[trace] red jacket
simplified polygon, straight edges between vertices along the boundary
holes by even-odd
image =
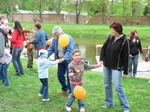
[[[24,47],[24,42],[26,39],[25,35],[22,33],[22,30],[20,35],[17,30],[14,30],[12,34],[12,38],[10,38],[8,39],[12,42],[12,46],[15,47]]]

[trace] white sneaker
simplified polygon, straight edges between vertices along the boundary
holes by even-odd
[[[80,111],[81,112],[85,112],[85,108],[81,108]]]
[[[49,97],[48,99],[42,99],[42,101],[49,101]]]
[[[39,93],[38,96],[43,96],[43,95]]]
[[[124,110],[126,111],[122,111],[125,112],[131,112],[128,110]]]
[[[66,106],[66,108],[67,112],[71,112],[71,107]]]

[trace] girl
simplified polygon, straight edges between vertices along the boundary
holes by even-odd
[[[39,56],[37,64],[38,64],[38,75],[40,80],[42,84],[42,86],[39,93],[40,94],[38,95],[43,97],[42,100],[43,101],[49,101],[48,94],[48,67],[51,66],[58,64],[59,61],[57,60],[58,61],[53,61],[53,62],[47,59],[48,55],[48,52],[47,51],[43,49],[44,50],[39,50]]]
[[[82,86],[82,75],[85,68],[90,69],[101,67],[98,65],[88,65],[81,60],[81,55],[80,51],[76,49],[76,51],[75,49],[72,53],[72,56],[73,60],[72,61],[69,65],[69,76],[71,88],[71,91],[70,98],[69,98],[67,103],[66,104],[66,110],[69,112],[71,111],[71,106],[75,99],[75,97],[73,93],[73,91],[76,85],[78,85]],[[85,112],[85,108],[84,101],[82,100],[78,100],[78,104],[79,106],[80,112]]]
[[[130,48],[129,63],[129,77],[132,77],[132,73],[133,73],[133,77],[136,77],[137,71],[138,62],[139,52],[140,50],[140,53],[143,53],[141,43],[139,38],[138,37],[138,32],[136,30],[132,30],[130,33],[129,42]],[[132,69],[132,64],[133,66],[133,72]]]
[[[24,73],[21,60],[20,61],[20,56],[22,51],[24,47],[24,42],[26,39],[26,38],[23,32],[22,27],[19,22],[20,21],[14,21],[14,30],[12,34],[12,38],[9,38],[9,39],[12,43],[12,62],[16,72],[14,75],[23,75]]]

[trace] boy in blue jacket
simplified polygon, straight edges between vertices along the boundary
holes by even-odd
[[[46,50],[42,49],[43,50],[39,50],[39,57],[37,62],[38,66],[38,76],[42,84],[42,86],[39,93],[40,94],[38,95],[43,97],[42,100],[43,101],[49,101],[48,94],[48,67],[58,64],[59,61],[58,60],[54,61],[51,61],[47,59],[48,55],[48,52]]]

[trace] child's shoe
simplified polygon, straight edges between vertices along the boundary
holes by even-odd
[[[66,108],[67,112],[71,112],[71,107],[66,106]]]
[[[49,101],[49,98],[45,99],[42,99],[42,101]]]
[[[38,95],[39,96],[43,96],[40,92]]]
[[[80,111],[81,112],[85,112],[85,108],[81,108]]]

